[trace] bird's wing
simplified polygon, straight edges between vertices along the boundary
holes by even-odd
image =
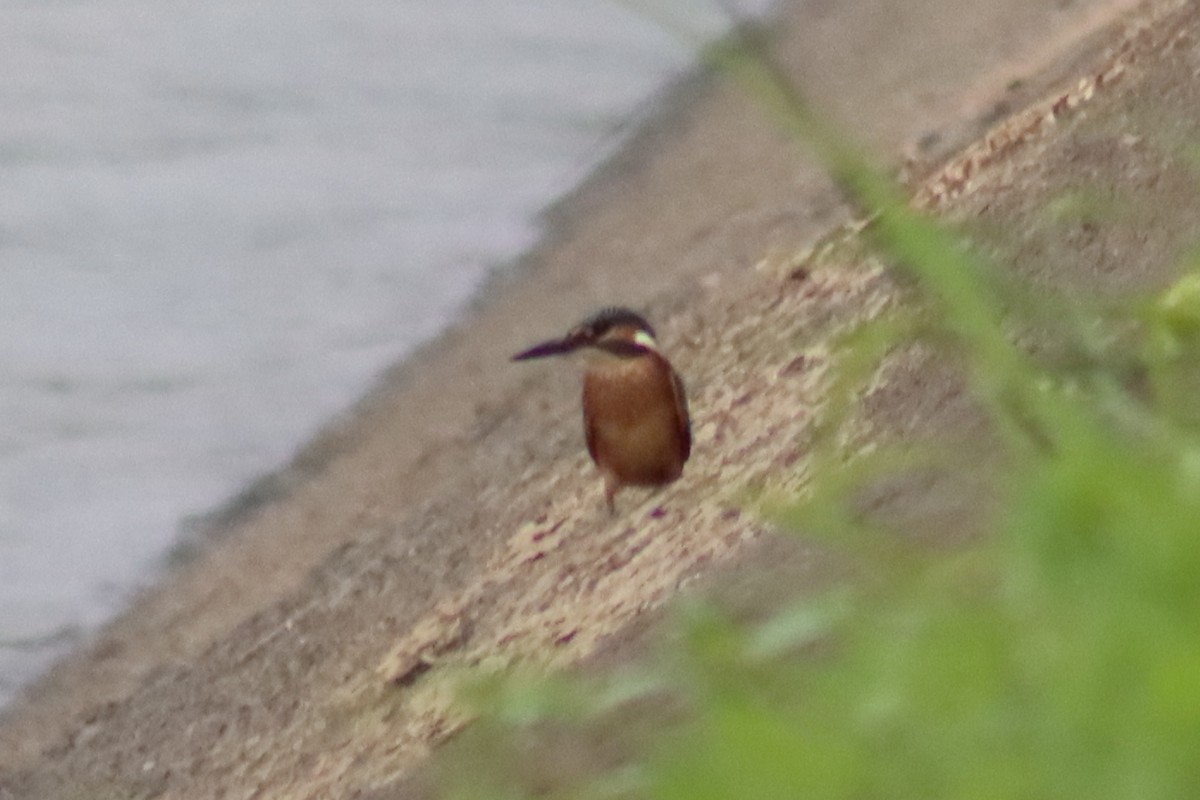
[[[678,374],[673,368],[671,372],[673,393],[680,427],[679,433],[683,444],[683,457],[685,462],[690,455],[692,442],[690,417],[688,411],[685,389],[682,380]]]

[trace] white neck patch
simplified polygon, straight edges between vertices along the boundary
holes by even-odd
[[[643,330],[637,330],[633,338],[634,343],[652,351],[658,352],[656,340],[647,332]]]

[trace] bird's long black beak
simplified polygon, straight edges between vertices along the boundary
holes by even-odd
[[[561,339],[551,340],[534,346],[513,356],[512,361],[520,361],[565,354],[578,349],[581,345],[581,341],[576,338],[568,337]]]

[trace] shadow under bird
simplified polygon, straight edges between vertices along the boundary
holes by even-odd
[[[684,388],[678,374],[659,349],[653,328],[643,317],[626,308],[609,308],[598,312],[569,331],[564,337],[544,342],[513,356],[514,362],[581,352],[586,355],[582,396],[584,426],[588,451],[605,479],[605,497],[610,513],[614,512],[614,496],[624,486],[658,487],[678,480],[691,451],[691,430]]]

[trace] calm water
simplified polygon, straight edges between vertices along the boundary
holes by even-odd
[[[490,265],[516,254],[535,240],[536,211],[579,179],[615,143],[614,131],[671,75],[686,67],[692,53],[642,16],[603,0],[263,0],[33,0],[0,6],[0,703],[45,664],[114,613],[162,562],[186,517],[214,507],[254,476],[278,466],[327,418],[352,402],[382,368],[440,329],[461,308]]]

